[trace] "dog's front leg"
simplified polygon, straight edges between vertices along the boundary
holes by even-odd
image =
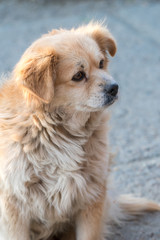
[[[84,210],[81,211],[77,217],[76,226],[76,240],[101,240],[103,239],[103,235],[104,213],[105,195],[105,194],[93,204],[89,206]]]

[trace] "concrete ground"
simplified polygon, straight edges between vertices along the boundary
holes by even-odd
[[[84,23],[88,23],[91,19],[102,20],[105,18],[111,31],[117,40],[118,46],[118,51],[116,57],[110,61],[110,71],[120,86],[120,98],[118,103],[112,107],[112,117],[110,122],[111,128],[110,139],[112,147],[117,153],[114,169],[115,180],[117,184],[119,191],[125,193],[133,193],[139,196],[144,196],[160,202],[160,1],[154,1],[112,0],[88,1],[55,1],[39,0],[35,1],[9,0],[0,0],[0,74],[11,71],[23,52],[30,43],[44,33],[53,28],[62,27],[69,28]],[[122,227],[115,227],[113,235],[110,240],[160,240],[160,213],[148,214],[141,218],[124,224]]]

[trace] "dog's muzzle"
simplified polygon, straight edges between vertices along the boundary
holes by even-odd
[[[118,97],[118,88],[119,88],[118,84],[114,82],[115,83],[106,84],[104,88],[105,100],[106,98],[105,103],[106,107],[107,105],[111,105]]]
[[[109,85],[107,84],[104,89],[104,90],[106,94],[112,96],[112,97],[116,97],[117,93],[118,93],[118,89],[119,87],[117,83],[114,83]]]

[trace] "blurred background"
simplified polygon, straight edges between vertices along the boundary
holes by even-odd
[[[18,61],[23,52],[32,42],[43,34],[54,28],[72,28],[87,23],[91,20],[106,20],[108,27],[117,40],[118,50],[116,57],[110,59],[110,65],[109,69],[111,73],[120,86],[120,94],[119,101],[111,108],[112,112],[112,116],[110,120],[111,131],[110,132],[110,140],[113,152],[116,152],[115,164],[113,167],[116,184],[120,192],[127,193],[133,193],[138,196],[143,196],[160,202],[160,1],[134,0],[93,0],[77,1],[71,0],[67,1],[63,0],[56,1],[52,0],[0,0],[0,75],[10,72]],[[111,239],[118,240],[160,240],[160,214],[149,214],[137,220],[128,223],[121,227],[115,227],[114,234]]]

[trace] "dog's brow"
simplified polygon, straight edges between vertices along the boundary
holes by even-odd
[[[83,66],[82,62],[78,62],[77,65],[77,66],[81,66],[79,67],[84,68],[84,64]]]

